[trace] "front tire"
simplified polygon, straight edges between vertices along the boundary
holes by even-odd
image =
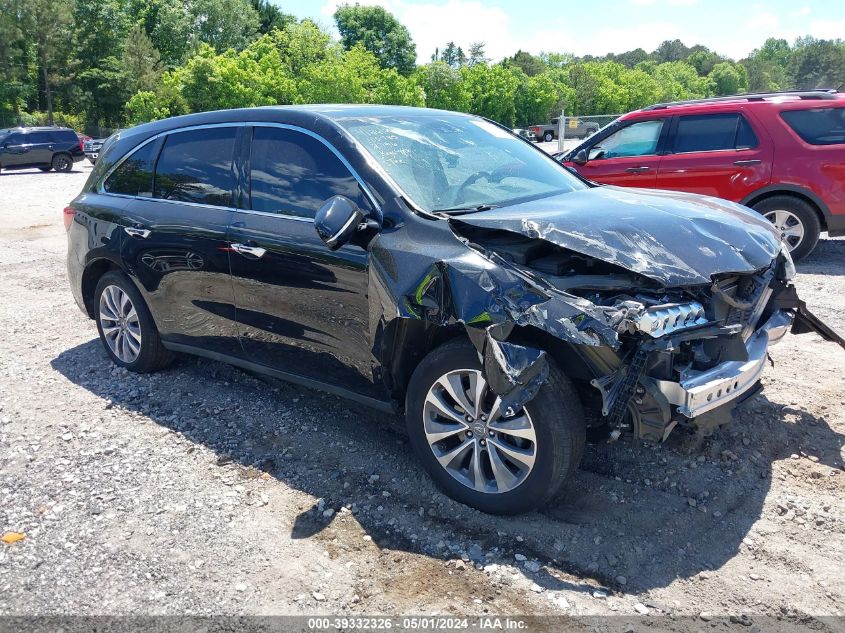
[[[133,372],[144,373],[156,371],[168,365],[174,356],[162,345],[157,328],[143,299],[136,287],[121,271],[110,271],[103,275],[97,285],[95,292],[95,318],[101,341],[108,355],[114,363]]]
[[[788,195],[778,195],[765,199],[754,205],[754,209],[775,225],[783,241],[787,246],[793,259],[797,261],[804,258],[814,249],[817,244],[821,230],[821,224],[815,209],[807,201]]]
[[[73,161],[69,155],[65,154],[57,154],[53,157],[51,165],[54,170],[58,172],[71,172],[73,165]]]
[[[439,488],[457,501],[491,514],[519,514],[539,507],[551,500],[578,466],[585,444],[585,422],[579,399],[569,379],[552,363],[549,378],[534,399],[521,410],[509,415],[499,411],[499,398],[486,386],[477,352],[469,342],[461,339],[446,344],[432,351],[418,366],[411,379],[406,400],[406,417],[411,444],[423,465]]]

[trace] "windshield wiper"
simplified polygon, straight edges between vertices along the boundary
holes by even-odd
[[[490,204],[481,204],[474,206],[468,206],[434,210],[435,213],[446,213],[452,215],[457,215],[490,210],[497,208],[500,205]]]

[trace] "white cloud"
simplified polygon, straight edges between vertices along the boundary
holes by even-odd
[[[810,14],[811,12],[811,8],[805,6],[792,13],[793,16],[798,17],[806,16]]]
[[[845,33],[845,20],[820,20],[812,22],[808,33],[814,37],[820,39],[837,39],[842,38]]]
[[[668,4],[671,6],[679,6],[688,7],[693,6],[697,4],[699,0],[668,0]]]
[[[655,50],[663,41],[678,39],[689,44],[700,41],[683,27],[671,22],[651,22],[625,27],[616,27],[598,26],[596,31],[584,33],[576,19],[569,23],[558,21],[531,33],[529,44],[522,43],[522,49],[535,54],[543,51],[572,53],[579,56],[586,55],[601,56],[611,53],[621,53],[640,48],[648,52]]]
[[[780,21],[778,17],[771,13],[757,13],[750,18],[747,23],[750,29],[761,30],[775,29],[780,25]]]

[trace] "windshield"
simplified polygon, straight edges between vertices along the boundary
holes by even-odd
[[[587,188],[561,166],[509,132],[482,119],[440,112],[421,114],[402,114],[391,116],[341,118],[338,123],[368,150],[413,202],[426,211],[463,212],[501,206]]]

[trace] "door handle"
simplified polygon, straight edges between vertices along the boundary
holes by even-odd
[[[237,243],[231,243],[231,249],[239,254],[251,256],[256,258],[260,258],[264,256],[267,250],[258,246],[253,246]]]
[[[650,168],[647,166],[640,166],[638,167],[630,167],[625,170],[626,172],[634,174],[643,173],[647,172]]]
[[[151,230],[134,227],[124,227],[124,231],[129,235],[133,237],[148,238],[151,233]]]
[[[751,159],[747,160],[738,160],[733,163],[736,166],[751,166],[761,164],[762,161],[759,159]]]

